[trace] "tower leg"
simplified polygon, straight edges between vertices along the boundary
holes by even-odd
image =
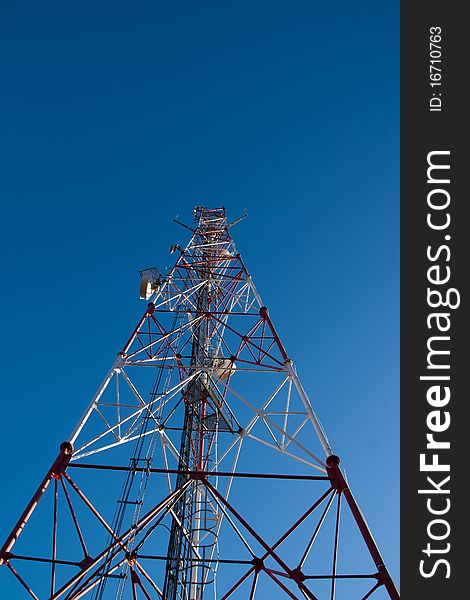
[[[67,467],[70,461],[73,449],[69,442],[63,442],[60,447],[60,452],[46,475],[28,504],[0,550],[0,565],[4,563],[8,560],[8,554],[18,538],[34,510],[47,489],[53,476],[62,474]]]
[[[335,455],[330,455],[326,461],[328,474],[331,480],[332,486],[343,494],[348,504],[354,519],[359,529],[378,571],[380,577],[380,581],[385,587],[389,595],[392,600],[399,600],[399,593],[385,565],[376,543],[361,511],[344,478],[339,466],[340,458]]]

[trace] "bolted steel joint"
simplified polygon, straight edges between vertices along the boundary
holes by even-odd
[[[65,441],[60,444],[60,451],[64,453],[66,455],[71,455],[73,452],[73,446],[70,442],[66,441]]]
[[[339,467],[340,459],[337,455],[332,454],[326,458],[327,471],[332,487],[339,492],[343,492],[344,490],[348,489],[348,486],[341,471]]]
[[[257,572],[261,571],[264,567],[264,563],[263,560],[258,557],[254,557],[252,561],[250,562],[252,563],[254,567],[256,572]]]
[[[301,582],[305,581],[307,577],[306,576],[302,571],[300,567],[300,566],[292,570],[292,574],[294,575],[296,581],[300,581]]]
[[[65,441],[60,444],[60,453],[55,462],[52,468],[51,473],[51,477],[56,479],[60,479],[61,475],[65,472],[72,457],[73,451],[73,446],[69,441]]]

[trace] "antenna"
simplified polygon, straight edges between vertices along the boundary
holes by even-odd
[[[178,220],[177,216],[176,218],[173,219],[173,222],[180,225],[193,233],[196,231],[191,227]]]
[[[242,221],[248,217],[248,216],[246,213],[239,218],[231,223],[227,226],[227,229],[229,229]]]
[[[141,281],[140,285],[139,294],[141,300],[149,300],[152,295],[157,291],[162,281],[162,276],[160,272],[156,267],[153,267],[140,270],[139,271],[141,277]]]

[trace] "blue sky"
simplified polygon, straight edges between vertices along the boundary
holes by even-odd
[[[0,535],[4,538],[24,503],[56,454],[58,444],[66,438],[142,310],[138,300],[139,267],[170,266],[169,245],[187,242],[186,232],[170,222],[176,216],[189,223],[194,204],[224,205],[233,220],[247,211],[250,218],[232,230],[235,240],[311,396],[392,573],[398,578],[399,421],[399,191],[399,11],[398,2],[341,2],[330,4],[319,2],[154,2],[21,3],[0,7],[0,52],[3,76],[0,104],[0,179],[2,202],[2,319],[3,449]]]

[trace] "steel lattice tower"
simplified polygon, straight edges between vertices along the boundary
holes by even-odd
[[[177,261],[165,277],[155,269],[142,270],[141,295],[149,304],[79,421],[0,550],[0,564],[18,581],[18,598],[50,599],[203,600],[290,598],[364,600],[370,596],[397,599],[399,595],[304,388],[230,234],[225,209],[196,207],[191,239],[185,249],[174,245]]]

